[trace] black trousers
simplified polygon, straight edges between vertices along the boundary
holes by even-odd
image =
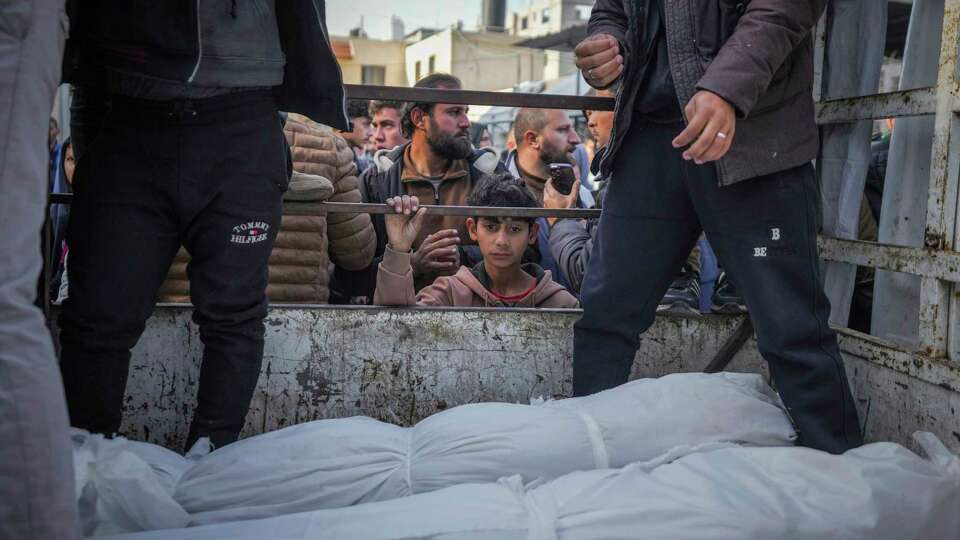
[[[209,436],[218,447],[238,439],[259,374],[263,352],[268,260],[280,223],[282,196],[288,182],[287,150],[274,99],[268,91],[243,92],[198,100],[152,101],[97,95],[79,89],[75,97],[72,129],[79,148],[74,200],[67,232],[69,296],[60,315],[61,364],[72,425],[108,435],[119,430],[131,348],[136,344],[152,312],[160,286],[179,247],[183,244],[192,257],[188,267],[194,315],[204,347],[197,406],[188,439],[188,448],[198,437]]]
[[[818,198],[812,164],[719,188],[714,166],[683,161],[680,150],[672,148],[671,141],[684,127],[680,125],[633,125],[615,163],[592,256],[582,287],[583,317],[575,324],[574,395],[586,395],[626,382],[641,338],[654,321],[656,306],[703,229],[722,264],[747,303],[756,330],[760,352],[767,361],[782,398],[798,430],[802,445],[837,453],[862,444],[862,438],[835,333],[828,327],[829,303],[822,289],[816,243]]]

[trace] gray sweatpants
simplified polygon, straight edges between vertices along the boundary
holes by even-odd
[[[0,0],[0,539],[41,540],[77,538],[79,534],[74,493],[73,466],[62,383],[50,337],[40,311],[33,305],[41,263],[40,232],[45,211],[48,158],[47,142],[49,116],[58,83],[67,22],[63,0]]]

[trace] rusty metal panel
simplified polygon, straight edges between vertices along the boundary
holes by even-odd
[[[872,29],[886,27],[887,11],[884,3],[855,0],[836,0],[827,4],[826,14],[827,22],[825,49],[826,61],[821,77],[821,94],[824,99],[839,99],[875,93],[878,88],[883,57],[884,36]],[[859,212],[864,196],[864,187],[871,158],[871,143],[872,121],[862,120],[820,126],[820,148],[816,168],[822,202],[820,226],[823,234],[839,238],[856,239],[858,234]],[[831,310],[829,319],[832,324],[847,325],[855,282],[856,267],[847,263],[829,262],[822,265],[823,289],[830,300]],[[870,98],[857,98],[851,103],[866,103]]]
[[[459,404],[483,401],[525,402],[533,396],[568,396],[571,390],[572,326],[579,314],[575,311],[374,309],[317,307],[273,307],[268,317],[265,355],[261,376],[244,431],[245,436],[315,419],[364,415],[407,426],[429,415]],[[911,430],[923,426],[947,441],[958,428],[960,368],[949,363],[924,358],[871,338],[845,331],[840,338],[852,384],[871,440],[909,441]],[[187,307],[158,308],[133,355],[125,403],[123,431],[137,440],[146,440],[177,449],[182,446],[194,406],[202,346]],[[643,337],[631,377],[653,377],[678,372],[701,371],[742,318],[707,316],[690,318],[660,317]],[[735,358],[729,370],[767,373],[753,338]],[[953,448],[960,451],[960,441],[953,440]]]
[[[931,161],[931,172],[924,239],[925,247],[942,250],[952,250],[957,232],[956,228],[958,187],[958,169],[960,163],[960,138],[955,134],[959,126],[954,111],[958,90],[957,67],[957,48],[960,43],[960,0],[946,0],[943,19],[943,28],[936,93],[936,114]],[[931,356],[942,357],[947,355],[950,324],[949,307],[951,303],[950,285],[931,278],[923,278],[920,287],[919,336],[920,347]]]
[[[917,247],[924,247],[924,226],[930,182],[930,164],[935,117],[900,118],[895,125],[890,143],[881,214],[879,220],[879,241],[888,244]],[[874,305],[871,329],[874,335],[913,346],[918,344],[920,280],[917,276],[878,270],[875,279]],[[912,7],[899,89],[903,90],[919,87],[934,86],[937,82],[937,62],[940,50],[943,27],[944,0],[916,0]]]
[[[941,358],[933,358],[926,355],[905,350],[892,343],[848,329],[838,329],[841,352],[865,359],[878,366],[897,371],[914,379],[955,392],[960,393],[960,365]]]
[[[936,92],[934,87],[922,88],[841,99],[822,101],[816,105],[816,123],[821,124],[843,123],[861,120],[869,120],[899,117],[933,115],[936,111]]]
[[[579,311],[521,311],[272,307],[266,323],[267,335],[261,375],[244,432],[245,436],[315,419],[364,415],[407,426],[433,413],[460,404],[484,401],[526,402],[532,397],[566,396],[571,393],[572,327]],[[202,346],[188,308],[165,307],[156,311],[134,351],[125,403],[123,431],[136,438],[178,448],[183,444],[195,401]],[[741,319],[736,317],[709,316],[698,318],[661,317],[645,336],[632,374],[637,378],[682,371],[701,371]],[[762,359],[748,349],[733,361],[731,370],[762,371]]]
[[[847,263],[956,282],[960,282],[960,252],[934,250],[835,238],[818,237],[819,254],[822,259]]]
[[[848,377],[867,441],[891,441],[900,443],[919,451],[910,437],[913,432],[920,430],[933,432],[955,453],[960,452],[960,394],[940,386],[920,381],[898,371],[880,367],[870,361],[851,355],[845,355]]]

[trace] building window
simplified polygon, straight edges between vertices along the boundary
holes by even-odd
[[[436,55],[431,55],[428,60],[428,74],[432,74],[435,73],[436,67]]]
[[[542,10],[540,18],[542,23],[549,23],[550,21],[550,8],[546,8]]]
[[[372,66],[364,65],[362,68],[362,84],[369,85],[385,85],[385,73],[386,69],[385,66]]]
[[[419,60],[415,62],[415,78],[414,76],[415,81],[417,81],[421,78],[422,72],[421,60],[420,62]]]
[[[527,30],[529,25],[528,21],[528,17],[523,17],[521,20],[521,30]]]
[[[591,14],[592,6],[588,5],[578,5],[574,7],[577,19],[582,21],[589,20]]]

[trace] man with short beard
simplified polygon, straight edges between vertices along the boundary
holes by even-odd
[[[417,196],[424,204],[465,206],[477,180],[484,174],[505,171],[494,152],[488,149],[474,150],[469,139],[468,106],[459,104],[408,103],[404,108],[401,120],[404,134],[411,141],[385,154],[378,153],[375,166],[367,170],[361,180],[365,202],[383,203],[390,198],[405,195]],[[428,215],[413,246],[412,263],[416,289],[431,283],[439,275],[454,275],[465,257],[460,249],[463,243],[470,243],[464,217]],[[355,276],[350,285],[351,295],[372,298],[376,283],[376,270],[388,242],[383,215],[372,216],[378,239],[376,259],[361,277]],[[459,79],[447,74],[433,74],[419,81],[415,88],[462,89]]]
[[[537,199],[542,205],[544,187],[550,176],[549,166],[553,163],[567,163],[575,165],[574,151],[581,142],[567,113],[563,110],[523,108],[519,110],[514,122],[514,132],[517,148],[506,157],[505,166],[516,176],[522,179]],[[593,198],[586,188],[580,190],[582,202],[588,207],[593,205]]]
[[[506,157],[505,166],[514,176],[521,178],[542,207],[544,202],[544,190],[550,177],[550,163],[570,163],[577,171],[574,152],[580,140],[567,113],[563,110],[523,108],[519,110],[514,121],[514,132],[517,148]],[[539,256],[540,266],[551,272],[555,281],[571,290],[571,284],[552,254],[550,246],[550,220],[540,217],[538,239],[535,248]],[[594,198],[588,189],[577,182],[578,194],[575,204],[582,208],[594,207]]]

